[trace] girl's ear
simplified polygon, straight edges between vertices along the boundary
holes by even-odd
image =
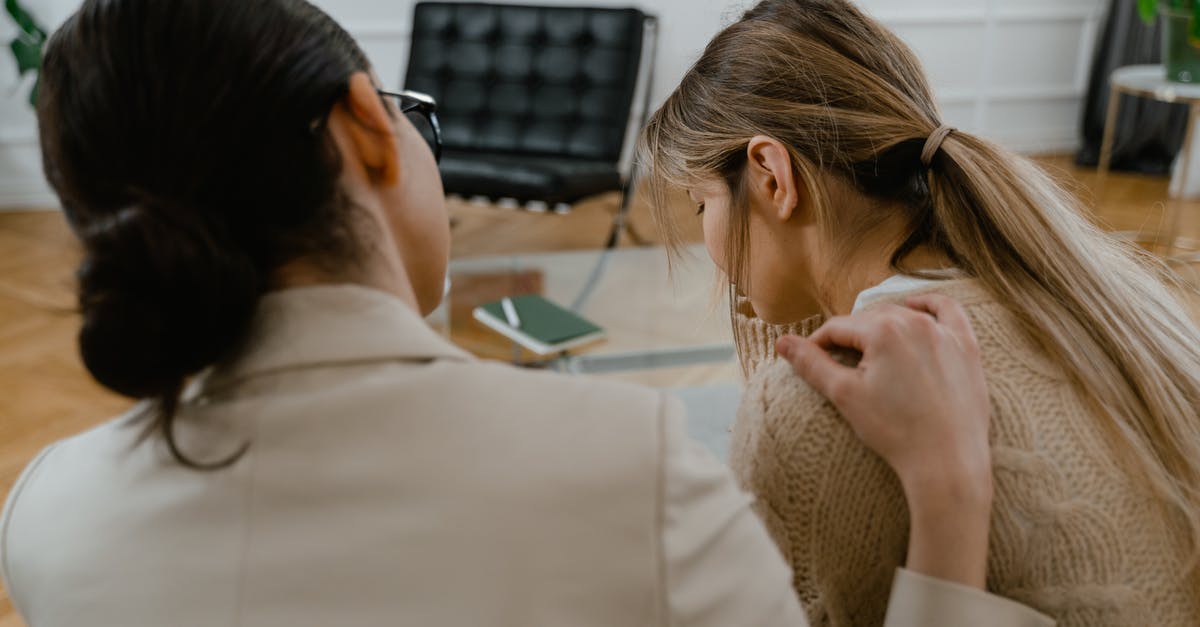
[[[783,143],[771,137],[759,135],[751,138],[747,148],[747,170],[749,189],[754,205],[769,209],[770,217],[780,222],[786,222],[792,219],[798,210],[802,211],[806,208],[809,195],[807,188],[800,184],[795,175],[795,170],[791,154]]]

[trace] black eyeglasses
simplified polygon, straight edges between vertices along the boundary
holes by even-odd
[[[436,101],[429,95],[418,92],[406,90],[398,92],[391,92],[383,90],[377,90],[380,96],[394,98],[397,102],[399,109],[414,126],[429,145],[435,157],[436,161],[440,162],[442,150],[442,134],[438,117],[436,113],[437,107]]]

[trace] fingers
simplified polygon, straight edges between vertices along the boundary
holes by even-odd
[[[828,320],[816,331],[809,336],[810,341],[827,350],[839,347],[850,348],[863,352],[869,340],[868,336],[870,328],[863,316],[854,317],[840,316]]]
[[[928,313],[940,322],[956,330],[969,329],[969,325],[964,311],[956,301],[948,297],[938,294],[924,294],[907,298],[905,302],[911,308]]]
[[[832,359],[826,352],[838,348],[849,348],[865,355],[877,351],[887,351],[886,346],[913,346],[912,341],[920,338],[934,346],[939,336],[950,340],[969,354],[978,354],[978,344],[965,312],[959,303],[950,298],[935,294],[927,294],[906,299],[907,307],[891,304],[884,304],[865,312],[831,318],[808,338],[811,347],[790,339],[789,345],[801,349],[814,349],[821,354],[808,357],[819,364]]]
[[[977,347],[977,342],[972,328],[964,310],[958,302],[948,297],[937,294],[925,294],[906,299],[906,304],[913,309],[926,312],[933,316],[939,323],[944,325],[949,329],[961,340],[965,341],[964,345],[973,348]]]
[[[850,388],[860,375],[856,369],[844,366],[833,359],[821,346],[810,340],[794,336],[785,336],[777,342],[777,352],[789,362],[798,375],[816,390],[836,405],[840,405]]]
[[[884,304],[871,310],[850,315],[834,317],[826,322],[808,338],[827,350],[835,348],[849,348],[864,353],[869,346],[877,342],[880,333],[899,332],[906,322],[919,316],[910,309],[892,304]]]

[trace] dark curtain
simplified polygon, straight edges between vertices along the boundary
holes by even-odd
[[[1109,76],[1117,67],[1161,62],[1161,19],[1153,28],[1142,22],[1137,13],[1137,3],[1130,0],[1110,0],[1107,17],[1096,47],[1082,121],[1083,146],[1076,155],[1076,164],[1091,166],[1098,164],[1110,91]],[[1186,105],[1161,103],[1146,99],[1123,95],[1117,124],[1112,161],[1112,169],[1154,174],[1166,174],[1184,139],[1188,110]]]

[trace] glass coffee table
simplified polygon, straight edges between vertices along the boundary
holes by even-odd
[[[450,267],[450,289],[444,312],[434,315],[433,326],[449,327],[449,339],[477,356],[574,373],[594,375],[663,387],[710,386],[714,384],[736,384],[740,376],[734,353],[726,290],[718,272],[701,245],[687,247],[679,258],[670,261],[663,247],[619,249],[615,250],[510,255],[453,260]],[[557,356],[539,356],[525,350],[473,319],[472,310],[477,306],[503,297],[537,293],[603,327],[607,339]]]

